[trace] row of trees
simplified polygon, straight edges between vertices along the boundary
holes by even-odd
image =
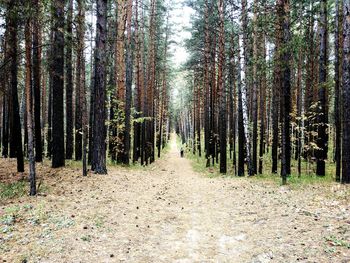
[[[319,176],[326,176],[326,162],[336,162],[336,180],[350,184],[349,155],[349,115],[348,111],[349,99],[349,1],[300,1],[288,0],[266,1],[255,0],[250,3],[246,0],[234,1],[210,0],[193,0],[188,3],[197,12],[192,22],[192,37],[188,40],[187,47],[192,55],[185,66],[191,95],[183,99],[184,103],[177,113],[177,129],[183,138],[183,142],[188,142],[194,153],[201,155],[202,146],[201,142],[204,138],[204,151],[208,166],[219,163],[221,173],[227,173],[227,155],[232,161],[234,173],[240,176],[244,176],[246,164],[249,176],[268,172],[277,173],[279,159],[283,184],[292,172],[292,157],[296,160],[296,171],[301,176],[303,163],[316,163],[315,173]],[[329,148],[334,133],[333,159]]]
[[[1,23],[0,37],[1,93],[1,144],[3,157],[17,158],[18,172],[24,172],[24,157],[28,157],[30,162],[31,196],[36,194],[35,171],[35,162],[42,162],[44,157],[52,159],[52,168],[64,167],[66,159],[83,160],[84,176],[87,172],[87,163],[91,164],[91,170],[100,174],[107,173],[106,161],[108,156],[116,163],[129,164],[130,160],[146,165],[155,161],[156,147],[158,147],[158,157],[168,138],[170,124],[169,115],[169,41],[170,27],[168,21],[169,11],[164,1],[124,0],[109,1],[105,0],[88,1],[82,0],[29,1],[13,0],[1,1],[0,9],[1,17],[6,18]]]

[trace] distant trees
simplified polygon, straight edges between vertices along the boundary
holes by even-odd
[[[342,7],[346,2],[336,1],[334,8],[327,0],[313,1],[299,1],[279,0],[275,2],[250,1],[242,0],[234,4],[230,2],[225,3],[226,12],[221,16],[220,1],[209,0],[205,1],[193,0],[188,4],[197,12],[192,24],[192,37],[187,42],[187,47],[191,56],[186,65],[190,80],[188,83],[191,99],[182,97],[184,107],[177,112],[178,131],[183,139],[190,145],[194,143],[195,135],[190,136],[190,131],[204,129],[204,141],[207,166],[220,164],[220,171],[224,172],[226,153],[222,151],[226,145],[222,145],[224,134],[228,131],[229,155],[233,163],[226,168],[239,176],[245,175],[245,165],[247,165],[248,175],[261,174],[266,170],[276,174],[280,168],[283,183],[296,171],[299,176],[312,173],[322,176],[327,175],[329,137],[335,129],[334,160],[337,164],[335,179],[340,181],[340,161],[344,156],[344,129],[345,122],[341,120],[346,103],[345,86],[346,73],[344,73],[346,52],[341,50],[346,46],[345,22],[342,29],[342,14],[347,14]],[[334,96],[330,88],[334,84],[329,80],[333,72],[328,72],[329,34],[331,26],[327,19],[335,13],[335,44]],[[227,105],[222,99],[222,76],[224,76],[223,86],[227,97]],[[232,37],[227,37],[222,45],[222,32]],[[225,49],[225,57],[223,62],[221,46]],[[196,119],[203,121],[198,129]],[[271,162],[267,160],[267,153],[271,153]],[[198,107],[197,100],[202,100],[203,104]],[[238,155],[238,160],[236,168],[236,150]],[[200,135],[195,143],[200,144]],[[202,83],[198,91],[197,83]],[[329,107],[334,102],[334,110]],[[199,116],[197,107],[203,115]],[[291,160],[292,153],[296,162]],[[221,127],[226,127],[224,132]],[[344,63],[343,68],[339,66]],[[225,123],[221,121],[226,118]]]
[[[170,128],[169,99],[169,88],[171,67],[169,63],[171,26],[168,22],[169,8],[165,1],[151,1],[148,9],[141,0],[110,1],[100,0],[89,2],[80,0],[58,1],[31,0],[27,2],[19,1],[7,1],[0,4],[0,12],[6,14],[5,20],[0,22],[5,30],[0,32],[0,100],[1,152],[4,157],[17,158],[17,172],[24,172],[24,157],[28,157],[30,166],[31,195],[36,194],[35,169],[34,160],[41,162],[44,156],[52,159],[52,168],[65,166],[65,159],[83,160],[83,175],[87,175],[87,163],[91,163],[91,171],[102,174],[107,173],[107,158],[122,164],[129,164],[131,158],[134,163],[149,164],[155,160],[155,147],[158,147],[158,158],[169,137]],[[96,26],[85,15],[86,9],[93,17],[97,9]],[[86,62],[86,53],[90,51],[90,62]],[[21,64],[23,54],[25,54],[25,64]],[[86,32],[89,27],[89,40]],[[107,124],[110,130],[107,137]],[[88,39],[91,45],[86,45]]]

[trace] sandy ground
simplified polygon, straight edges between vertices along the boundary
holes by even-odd
[[[142,171],[136,169],[118,168],[109,168],[109,174],[104,176],[91,174],[86,178],[82,178],[79,171],[71,169],[58,170],[46,180],[50,190],[47,195],[34,198],[25,197],[3,204],[0,211],[1,220],[0,227],[0,262],[64,262],[262,262],[350,262],[350,223],[349,188],[336,184],[324,186],[316,185],[296,189],[254,179],[220,178],[211,179],[198,174],[193,171],[189,160],[180,157],[173,138],[170,152],[153,166]]]

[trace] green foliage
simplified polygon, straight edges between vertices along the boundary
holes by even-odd
[[[17,181],[19,182],[7,183],[0,183],[0,198],[3,199],[11,199],[16,197],[20,197],[25,195],[28,189],[27,188],[28,186],[26,182],[24,181]]]
[[[347,241],[337,237],[333,235],[331,235],[324,238],[326,239],[324,240],[328,241],[326,242],[332,246],[337,247],[344,247],[350,249],[350,242]]]
[[[81,237],[82,242],[83,241],[90,242],[91,240],[91,236],[89,235],[85,235]]]

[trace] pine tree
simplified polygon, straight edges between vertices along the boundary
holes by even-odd
[[[64,122],[63,101],[64,79],[64,20],[65,22],[64,13],[64,8],[65,0],[57,0],[52,3],[53,17],[53,31],[52,56],[52,82],[52,167],[55,168],[61,167],[65,165],[64,138]]]
[[[96,42],[94,58],[95,70],[94,76],[93,105],[93,122],[92,133],[93,137],[92,146],[92,154],[91,167],[94,172],[98,174],[107,174],[106,161],[106,128],[105,124],[106,116],[106,110],[105,106],[106,96],[106,50],[107,4],[107,0],[96,0],[97,5],[96,38]]]
[[[348,127],[350,127],[350,114],[349,110],[350,106],[350,1],[344,0],[343,3],[343,35],[344,39],[343,46],[343,66],[342,71],[343,77],[342,82],[343,96],[343,115],[342,122],[343,126],[342,143],[342,174],[341,183],[350,183],[350,131]]]

